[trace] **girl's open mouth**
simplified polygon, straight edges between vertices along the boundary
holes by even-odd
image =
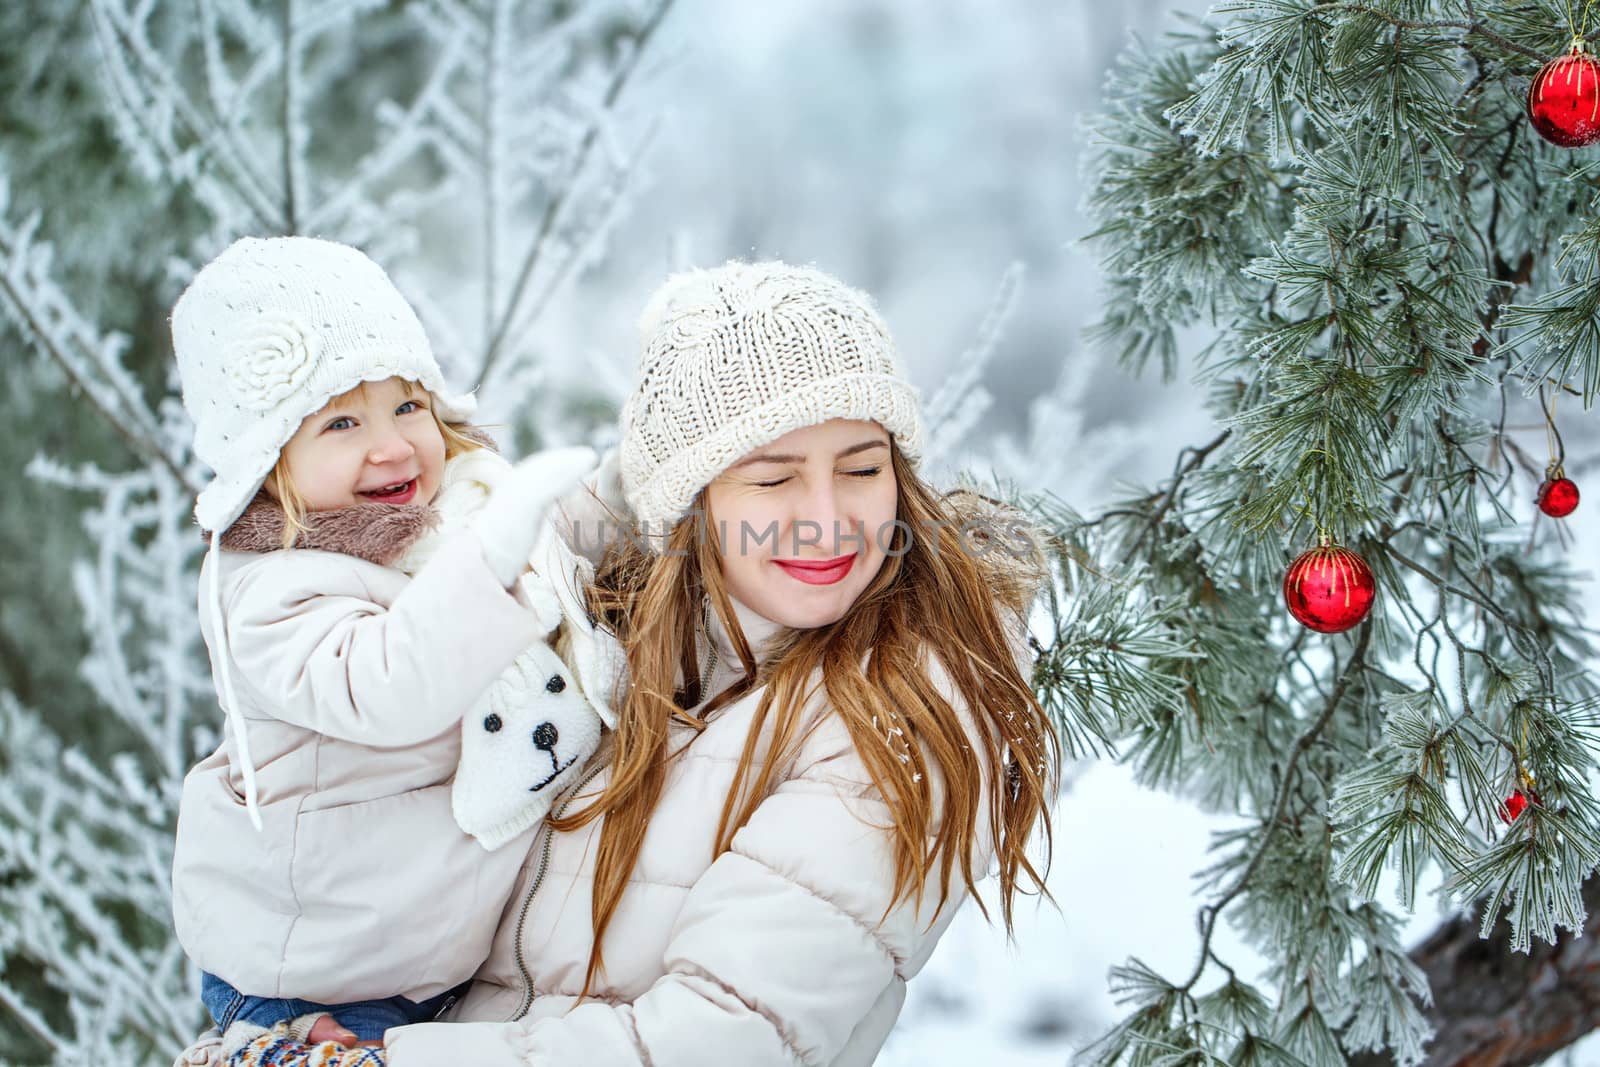
[[[374,490],[362,491],[358,494],[371,501],[395,504],[403,504],[408,503],[416,496],[419,486],[419,480],[414,478],[408,481],[393,484]]]

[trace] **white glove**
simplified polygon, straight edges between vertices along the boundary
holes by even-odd
[[[570,447],[540,452],[518,463],[498,481],[488,502],[470,521],[481,543],[486,562],[501,585],[510,588],[526,567],[550,506],[596,466],[596,453],[588,447]]]
[[[632,517],[622,489],[619,452],[615,446],[602,453],[598,467],[586,477],[580,485],[561,499],[552,513],[552,521],[566,544],[596,565],[600,562],[606,549],[618,536],[618,526]]]
[[[620,463],[620,449],[614,446],[601,456],[598,468],[586,482],[596,498],[611,511],[625,516],[629,510],[623,488]]]
[[[579,775],[599,745],[603,724],[575,681],[573,671],[549,645],[536,641],[493,683],[463,721],[461,755],[452,787],[452,811],[459,828],[476,838],[485,850],[494,851],[543,821],[555,798]]]

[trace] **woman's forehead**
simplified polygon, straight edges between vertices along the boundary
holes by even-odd
[[[733,467],[759,462],[802,462],[812,457],[831,458],[888,446],[890,436],[878,423],[868,420],[833,419],[826,422],[796,429],[759,448],[753,450],[734,463]]]

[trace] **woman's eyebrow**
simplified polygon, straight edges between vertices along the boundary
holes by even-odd
[[[747,458],[734,464],[731,469],[735,469],[748,465],[759,463],[802,463],[807,458],[803,455],[793,454],[761,453]],[[877,447],[888,447],[888,442],[880,439],[861,442],[845,449],[838,453],[836,458],[844,458]]]

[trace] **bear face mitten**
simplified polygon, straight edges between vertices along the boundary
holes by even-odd
[[[452,791],[452,809],[457,824],[488,850],[495,850],[543,820],[554,800],[579,775],[599,745],[602,723],[574,679],[574,673],[549,646],[536,643],[522,653],[489,689],[462,725],[462,752]]]
[[[593,574],[591,563],[571,550],[550,523],[546,524],[532,554],[529,568],[519,579],[513,592],[553,634],[553,644],[537,644],[525,650],[488,690],[462,724],[462,752],[452,791],[452,808],[457,824],[491,852],[541,822],[557,798],[575,781],[599,746],[602,728],[616,724],[612,706],[626,660],[615,637],[596,628],[582,595]]]
[[[583,589],[593,577],[593,564],[569,548],[551,518],[535,506],[517,519],[531,529],[505,541],[491,535],[488,542],[503,545],[514,539],[533,546],[510,587],[514,597],[532,612],[553,641],[534,644],[491,684],[462,722],[462,753],[452,788],[452,809],[458,825],[490,851],[500,847],[543,820],[555,798],[577,777],[598,747],[603,726],[614,725],[610,695],[621,677],[624,658],[615,638],[596,629],[583,602]],[[493,451],[478,449],[451,458],[433,505],[442,520],[394,563],[400,569],[414,574],[462,524],[473,524],[481,536],[496,525],[483,526],[483,517],[503,495],[534,502],[566,486],[582,465],[583,449],[563,449],[537,455],[514,467]],[[512,525],[507,512],[495,520]],[[529,476],[543,469],[543,479]]]

